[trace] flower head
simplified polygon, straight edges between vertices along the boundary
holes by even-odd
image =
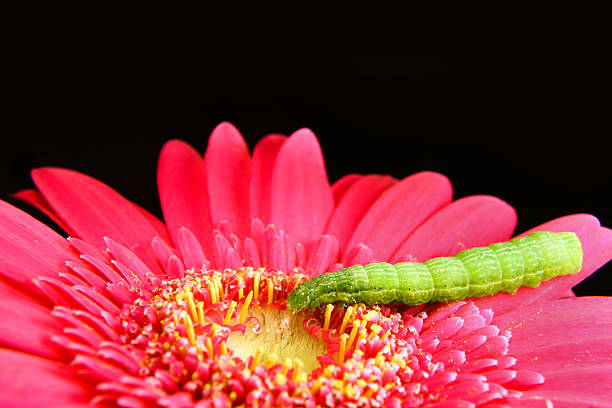
[[[297,285],[319,274],[373,261],[419,261],[509,239],[517,222],[514,210],[506,203],[491,196],[472,196],[453,201],[450,180],[438,173],[422,172],[400,181],[381,175],[349,175],[329,186],[318,141],[308,129],[299,130],[288,138],[274,134],[261,140],[251,156],[236,128],[224,122],[213,131],[204,158],[182,141],[169,141],[161,153],[157,178],[165,223],[100,182],[82,174],[58,168],[36,169],[32,173],[37,189],[16,194],[44,211],[71,236],[66,240],[10,204],[0,202],[0,282],[3,329],[0,333],[3,389],[0,398],[3,405],[114,406],[128,407],[321,406],[451,407],[602,404],[612,397],[608,383],[590,379],[611,376],[612,302],[606,298],[567,298],[567,290],[612,258],[612,231],[601,226],[595,217],[583,214],[556,219],[535,229],[577,232],[585,252],[582,272],[548,281],[536,289],[522,288],[514,296],[503,294],[475,300],[410,307],[399,305],[331,305],[295,314],[286,310],[287,296]]]

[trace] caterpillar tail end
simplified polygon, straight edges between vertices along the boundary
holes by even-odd
[[[309,306],[312,300],[309,291],[305,290],[304,285],[300,285],[292,290],[288,296],[287,303],[287,309],[293,313],[297,313],[303,310]]]

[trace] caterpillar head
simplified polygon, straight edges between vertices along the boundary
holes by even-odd
[[[295,288],[289,295],[287,301],[287,309],[292,312],[296,313],[304,309],[309,306],[312,300],[312,294],[310,290],[306,286],[302,284]]]

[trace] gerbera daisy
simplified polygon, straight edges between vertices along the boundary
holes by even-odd
[[[0,202],[0,258],[2,391],[1,406],[109,406],[132,407],[314,406],[456,407],[495,406],[612,406],[612,301],[608,298],[575,298],[569,289],[612,258],[612,232],[591,215],[579,214],[556,219],[531,230],[574,231],[581,240],[585,256],[581,273],[553,279],[534,289],[522,288],[516,294],[414,307],[391,305],[332,305],[295,314],[286,311],[287,296],[294,287],[315,275],[373,261],[419,261],[509,239],[516,225],[516,213],[506,202],[492,196],[471,196],[452,201],[451,183],[445,176],[431,172],[416,173],[400,181],[381,175],[348,175],[330,186],[317,140],[307,128],[287,137],[271,135],[258,142],[251,157],[238,130],[224,122],[213,131],[204,158],[182,141],[169,141],[161,152],[157,178],[165,224],[96,179],[70,170],[46,167],[31,172],[38,190],[21,191],[17,196],[41,209],[70,236],[66,239],[6,202]]]

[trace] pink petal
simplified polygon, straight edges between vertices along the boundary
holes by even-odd
[[[342,254],[346,251],[348,242],[357,226],[367,211],[383,192],[396,183],[396,180],[389,176],[371,175],[362,177],[351,184],[340,200],[336,205],[326,229],[326,234],[335,235],[340,246],[340,253]]]
[[[47,308],[26,299],[11,288],[0,283],[0,295],[3,299],[0,303],[0,320],[2,328],[0,332],[0,343],[6,346],[42,356],[57,359],[62,358],[62,353],[56,349],[50,339],[50,335],[61,333],[62,325],[58,323]]]
[[[591,404],[591,406],[604,406],[612,401],[612,306],[612,298],[599,297],[561,299],[516,309],[494,319],[494,324],[501,329],[511,330],[512,336],[509,354],[517,358],[516,368],[535,371],[543,374],[546,380],[543,385],[525,392],[525,398],[541,398],[553,400],[558,407],[557,401],[564,403],[559,406],[574,406],[570,404]]]
[[[452,200],[452,188],[449,180],[443,175],[432,172],[421,172],[408,177],[383,193],[367,212],[356,229],[348,244],[349,249],[360,243],[367,245],[373,252],[375,258],[381,261],[386,261],[407,236],[432,214]]]
[[[69,243],[55,232],[29,215],[5,202],[0,200],[0,249],[2,253],[0,260],[0,273],[13,282],[24,283],[39,276],[57,277],[58,272],[67,270],[65,262],[69,260],[81,265],[78,257]]]
[[[350,187],[353,184],[364,176],[357,174],[349,174],[340,178],[340,179],[333,183],[332,187],[332,191],[334,198],[335,203],[338,204],[343,196]]]
[[[478,195],[462,198],[444,207],[428,219],[412,233],[396,251],[391,258],[391,262],[397,262],[408,254],[417,259],[418,262],[423,262],[434,257],[445,256],[452,256],[464,249],[480,246],[485,246],[497,242],[505,241],[509,239],[516,225],[517,216],[513,208],[505,202],[495,197]]]
[[[270,220],[271,181],[274,165],[276,161],[277,154],[287,138],[281,135],[268,135],[256,144],[253,154],[252,167],[252,173],[250,187],[250,209],[252,218],[259,218],[267,224]]]
[[[220,221],[225,220],[231,224],[234,233],[241,237],[245,237],[250,227],[249,188],[251,173],[251,160],[247,146],[237,129],[229,123],[223,122],[216,127],[211,134],[205,156],[211,216],[214,225]]]
[[[207,256],[211,257],[214,252],[211,236],[212,232],[212,220],[210,214],[206,170],[203,159],[190,145],[178,140],[173,140],[166,143],[161,152],[158,166],[157,177],[160,200],[167,227],[173,242],[177,244],[177,232],[182,227],[186,227],[196,236]]]
[[[31,189],[26,189],[13,194],[13,196],[31,205],[41,211],[53,221],[61,228],[65,231],[70,235],[74,235],[72,231],[68,227],[59,217],[55,212],[49,205],[41,194],[37,190]]]
[[[130,203],[137,208],[144,217],[154,229],[156,232],[158,237],[162,239],[169,244],[171,241],[165,224],[154,215],[144,208],[137,204],[133,202]]]
[[[32,177],[39,190],[49,204],[72,231],[80,238],[100,249],[105,247],[103,237],[108,236],[130,248],[139,247],[139,254],[152,270],[158,270],[150,246],[151,241],[157,234],[155,230],[139,210],[126,199],[110,187],[101,182],[86,175],[74,171],[57,168],[40,168],[32,171]]]
[[[292,134],[281,148],[278,154],[272,175],[271,200],[271,217],[272,223],[292,237],[294,241],[303,243],[308,248],[323,232],[334,205],[334,200],[328,180],[320,147],[314,134],[309,129],[301,129]]]
[[[473,300],[480,308],[490,308],[498,315],[522,306],[540,301],[549,300],[562,297],[567,290],[580,281],[588,276],[604,264],[612,257],[612,235],[609,229],[600,227],[598,219],[592,215],[584,214],[577,214],[556,219],[539,226],[520,235],[524,235],[537,230],[557,232],[570,231],[575,232],[581,240],[584,254],[583,265],[581,272],[577,274],[558,277],[542,283],[538,288],[521,288],[513,295],[502,293],[492,296]]]
[[[86,386],[79,382],[72,367],[61,363],[7,349],[0,349],[0,361],[2,361],[2,370],[0,370],[0,382],[2,386],[2,392],[0,392],[0,406],[5,407],[67,407],[74,404],[87,402],[91,397]]]

